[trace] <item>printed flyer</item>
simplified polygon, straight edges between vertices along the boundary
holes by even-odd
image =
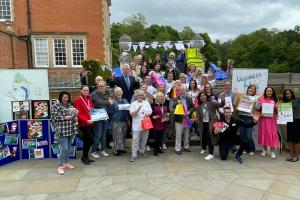
[[[254,103],[256,99],[256,97],[252,96],[243,95],[241,98],[237,108],[237,110],[242,111],[247,113],[251,113],[254,105]]]
[[[280,124],[286,124],[288,122],[293,122],[293,110],[292,103],[280,103],[278,109],[278,116],[277,123]]]

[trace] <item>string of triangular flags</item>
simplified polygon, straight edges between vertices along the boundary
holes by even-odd
[[[190,41],[158,41],[160,42],[155,41],[150,43],[142,42],[123,42],[121,43],[126,43],[128,46],[128,50],[132,50],[135,52],[139,49],[148,49],[150,48],[155,49],[163,47],[166,50],[171,49],[175,46],[176,50],[183,50],[186,48],[190,48],[194,46],[194,45],[198,43],[201,47],[205,46],[205,41],[203,40],[192,40]]]

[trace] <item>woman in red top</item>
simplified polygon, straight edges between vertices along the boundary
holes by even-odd
[[[166,104],[164,103],[165,101],[165,96],[162,92],[158,92],[156,97],[155,102],[152,107],[153,112],[152,113],[153,131],[154,135],[155,135],[154,154],[154,156],[158,156],[158,153],[162,153],[164,152],[160,149],[162,137],[166,128],[168,119],[169,117],[168,108]]]
[[[78,122],[79,128],[83,134],[83,154],[81,158],[81,160],[84,164],[89,165],[94,161],[89,158],[88,154],[92,144],[93,144],[93,128],[92,130],[93,122],[91,121],[90,110],[92,107],[93,109],[93,104],[89,95],[89,87],[85,85],[84,84],[81,88],[81,95],[75,99],[74,103],[74,107],[79,111],[78,116]]]

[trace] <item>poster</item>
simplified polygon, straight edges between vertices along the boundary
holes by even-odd
[[[0,135],[2,135],[8,133],[8,127],[6,123],[0,123]]]
[[[29,159],[43,159],[44,157],[44,151],[41,147],[41,149],[29,149],[28,151],[29,155]]]
[[[32,100],[32,119],[49,119],[50,115],[50,102],[47,100]]]
[[[28,130],[28,138],[31,139],[42,139],[43,135],[42,128],[42,123],[43,122],[34,120],[30,120],[27,122]]]
[[[243,95],[241,98],[237,108],[237,110],[248,113],[251,113],[255,102],[256,101],[256,97],[255,96],[251,96]]]
[[[6,133],[5,138],[4,144],[7,145],[18,145],[18,135],[16,134],[7,134]]]
[[[286,124],[288,122],[293,122],[293,110],[292,103],[280,103],[278,107],[278,113],[277,124]]]
[[[1,104],[0,109],[0,121],[10,121],[13,119],[12,106],[12,101],[27,101],[33,99],[38,100],[49,99],[49,93],[48,74],[47,69],[1,69],[0,72],[0,100]],[[25,117],[25,113],[19,113],[18,117]]]
[[[22,149],[36,149],[37,147],[37,140],[35,139],[22,139]]]
[[[267,86],[268,82],[268,69],[252,69],[254,68],[248,69],[239,69],[235,68],[233,69],[232,80],[232,91],[235,92],[235,91],[241,93],[245,94],[249,85],[252,84],[256,85],[257,93],[258,94],[263,94],[264,90]]]
[[[11,156],[11,154],[8,146],[6,146],[0,149],[0,160],[1,160],[10,156]]]

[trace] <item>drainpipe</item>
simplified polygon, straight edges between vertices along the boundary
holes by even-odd
[[[27,43],[27,47],[28,55],[27,53],[28,61],[28,68],[33,68],[32,55],[32,45],[31,41],[32,27],[31,15],[30,4],[30,0],[28,0],[26,1],[27,5],[27,16],[28,30]]]

